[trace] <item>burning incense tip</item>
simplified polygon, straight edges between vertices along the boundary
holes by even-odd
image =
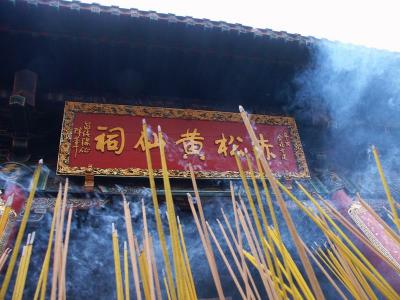
[[[128,242],[124,241],[124,250],[127,250],[127,243]]]
[[[115,225],[116,224],[112,223],[112,233],[116,232],[115,231]]]
[[[161,126],[159,124],[157,128],[159,133],[160,131],[161,133]]]
[[[142,124],[145,125],[146,124],[146,120],[143,118],[142,120]]]
[[[247,155],[248,153],[248,152],[247,148],[244,148],[244,151]]]
[[[42,165],[43,163],[43,159],[41,159],[37,162]]]
[[[33,232],[30,240],[30,244],[32,245],[35,239],[35,232]]]
[[[240,112],[244,112],[245,111],[243,107],[244,106],[239,105],[239,110]]]
[[[10,195],[7,200],[6,205],[6,206],[10,207],[12,205],[14,198],[14,193]]]
[[[31,236],[30,232],[28,235],[26,244],[29,244]]]

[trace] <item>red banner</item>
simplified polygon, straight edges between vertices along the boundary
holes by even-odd
[[[147,176],[147,168],[141,119],[145,118],[148,125],[149,146],[156,175],[161,175],[161,169],[157,132],[157,125],[161,126],[166,144],[165,148],[168,167],[171,177],[188,177],[188,163],[192,164],[198,177],[215,178],[238,177],[237,166],[233,156],[235,150],[244,158],[244,148],[252,149],[250,139],[239,114],[222,112],[118,105],[66,102],[57,170],[58,174],[83,175],[89,171],[96,175],[121,176]],[[295,123],[293,118],[258,115],[251,115],[260,146],[269,162],[272,170],[277,176],[308,177],[309,173]]]

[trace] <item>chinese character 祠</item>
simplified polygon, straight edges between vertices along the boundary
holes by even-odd
[[[243,156],[244,154],[243,150],[238,150],[239,146],[239,145],[233,143],[235,140],[235,137],[231,135],[230,137],[229,135],[229,141],[225,136],[223,132],[222,134],[222,138],[214,141],[215,145],[219,145],[218,148],[217,153],[220,154],[224,155],[226,158],[227,154],[228,146],[232,145],[230,153],[229,152],[230,156],[234,156],[235,152],[236,150],[239,156]],[[243,140],[239,135],[236,139],[237,142],[241,143],[244,141]]]
[[[153,142],[148,138],[147,140],[148,144],[148,147],[150,150],[159,146],[158,136],[156,133],[152,132]],[[145,151],[145,136],[143,131],[142,129],[141,135],[134,147],[136,149],[140,148],[143,151]]]
[[[102,126],[97,126],[97,130],[101,131],[105,131],[105,132],[95,137],[96,145],[96,150],[103,152],[106,150],[113,152],[118,155],[121,154],[124,149],[125,143],[125,138],[124,129],[120,127],[116,127],[114,128],[108,129],[108,127]]]
[[[189,129],[187,129],[186,133],[180,135],[181,139],[176,142],[176,144],[180,144],[183,143],[184,153],[185,151],[184,158],[184,159],[188,159],[188,155],[197,155],[199,156],[201,160],[205,160],[205,155],[201,153],[204,138],[200,136],[200,133],[198,133],[196,128],[192,131],[194,132],[189,132]]]
[[[271,144],[269,144],[269,140],[265,139],[264,140],[263,134],[259,134],[259,144],[260,150],[264,152],[265,151],[266,156],[267,160],[270,160],[276,158],[276,155],[273,153],[271,148],[275,147]]]

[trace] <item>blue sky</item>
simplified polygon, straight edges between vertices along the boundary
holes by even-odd
[[[262,1],[248,0],[243,1],[227,0],[140,0],[80,0],[89,4],[93,2],[108,6],[115,5],[126,8],[136,8],[142,10],[152,10],[162,13],[171,13],[182,16],[189,16],[246,25],[259,28],[267,28],[323,38],[400,52],[400,1],[388,0],[377,1],[373,0],[338,0],[334,1],[314,0],[293,1],[285,0]]]

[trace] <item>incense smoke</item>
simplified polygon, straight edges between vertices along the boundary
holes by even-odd
[[[293,112],[298,122],[307,122],[326,127],[326,136],[321,151],[327,153],[327,168],[340,171],[371,185],[380,186],[373,158],[368,149],[371,144],[375,144],[380,151],[387,174],[399,167],[398,157],[399,133],[400,124],[396,118],[400,112],[400,55],[371,49],[328,43],[322,43],[312,51],[312,60],[309,66],[300,72],[295,79],[297,94],[289,110]],[[109,203],[103,207],[77,211],[74,214],[67,265],[67,299],[115,299],[115,280],[111,236],[111,223],[115,223],[118,230],[121,250],[126,237],[121,196],[113,195]],[[181,221],[192,270],[199,298],[211,298],[217,295],[209,268],[197,230],[190,212],[176,207],[176,212]],[[145,203],[149,230],[154,239],[155,256],[158,266],[164,264],[156,230],[153,206],[149,189],[146,185],[134,195],[127,196],[130,203],[134,232],[141,244],[143,228],[143,220],[141,208],[141,198]],[[47,213],[39,223],[29,223],[26,233],[36,230],[37,238],[34,245],[25,298],[32,299],[44,256],[51,222],[51,214]],[[224,251],[227,255],[228,250],[215,219],[222,218],[221,207],[233,225],[234,220],[230,198],[214,198],[203,202],[205,216],[218,237]],[[299,234],[309,246],[315,241],[321,243],[325,240],[317,227],[291,202],[286,202]],[[225,295],[236,299],[240,297],[224,264],[215,246],[214,249]],[[302,270],[291,239],[285,225],[281,224],[281,232],[285,244]],[[167,241],[169,237],[165,203],[160,203],[160,209]],[[332,288],[315,267],[318,277],[326,295],[331,295]],[[235,182],[237,193],[244,194],[241,183]],[[131,279],[131,294],[134,298],[134,287]],[[173,142],[166,136],[167,147]],[[281,212],[277,210],[278,220],[282,220]],[[316,137],[302,137],[309,141]],[[80,191],[72,185],[71,191]],[[159,274],[161,278],[163,270],[159,267]],[[105,195],[98,195],[99,199]]]
[[[372,144],[377,146],[388,177],[393,177],[390,172],[396,171],[400,167],[399,159],[400,124],[398,117],[400,110],[400,54],[361,47],[328,42],[321,42],[316,48],[312,49],[311,54],[312,59],[310,65],[299,73],[294,82],[297,88],[297,94],[289,109],[295,116],[298,122],[307,122],[322,127],[326,127],[327,131],[321,151],[325,153],[324,159],[328,162],[327,168],[338,171],[343,171],[355,179],[367,185],[371,185],[379,189],[380,182],[376,174],[376,169],[372,154],[370,150]],[[310,137],[315,139],[319,137]]]
[[[121,252],[126,236],[126,232],[123,215],[122,199],[120,195],[114,195],[107,204],[102,207],[75,211],[72,224],[67,265],[67,298],[74,299],[116,299],[114,267],[111,236],[111,223],[115,223],[118,232]],[[217,294],[200,239],[191,213],[176,206],[176,212],[183,226],[184,235],[193,274],[199,298],[212,298]],[[163,273],[162,266],[163,259],[156,229],[155,219],[150,190],[146,187],[137,190],[135,195],[127,196],[130,206],[133,228],[136,236],[141,246],[143,227],[143,220],[141,206],[141,198],[145,204],[149,230],[154,239],[154,249],[160,277]],[[49,211],[41,221],[28,223],[27,233],[36,231],[36,240],[33,247],[29,276],[24,294],[27,299],[32,299],[34,293],[46,250],[52,215]],[[234,219],[230,198],[213,198],[203,202],[205,216],[219,239],[222,248],[229,259],[231,259],[227,246],[218,227],[216,219],[220,218],[223,224],[221,209],[222,208],[233,225]],[[304,217],[297,208],[288,203],[289,208],[301,235],[308,244],[322,239],[321,235],[309,219]],[[213,247],[224,290],[233,299],[240,297],[236,289],[216,247]],[[169,234],[165,202],[160,202],[160,209],[167,241],[169,241]],[[282,224],[281,231],[287,247],[291,252],[295,253],[285,226]],[[243,187],[236,182],[235,191],[244,195]],[[134,285],[131,279],[131,295],[134,295]],[[78,190],[71,182],[71,190]],[[13,281],[10,286],[10,294],[14,285]],[[278,210],[277,215],[278,219],[282,218]],[[49,287],[51,280],[51,272],[49,278]],[[262,295],[262,287],[259,291]],[[258,286],[262,286],[260,281]],[[254,274],[258,273],[254,270]]]

